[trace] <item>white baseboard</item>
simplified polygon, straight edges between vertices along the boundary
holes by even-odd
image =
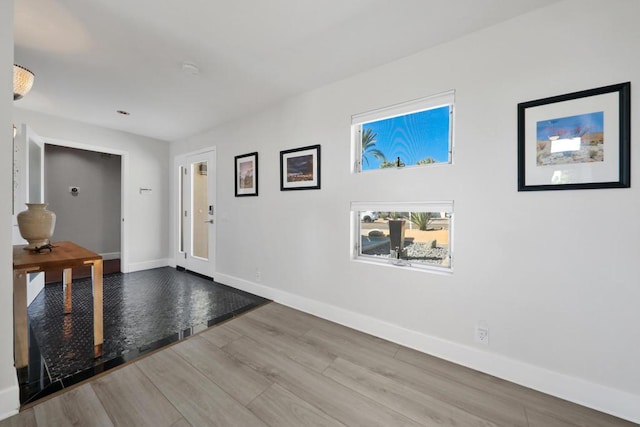
[[[260,296],[308,313],[399,344],[467,367],[569,401],[640,424],[640,396],[533,365],[498,354],[488,352],[472,347],[434,337],[374,318],[331,305],[222,273],[215,273],[216,281]]]
[[[170,259],[159,259],[157,260],[153,260],[135,263],[130,263],[122,267],[122,272],[127,273],[157,268],[168,266],[170,265]]]
[[[16,380],[16,384],[10,387],[0,390],[0,420],[5,419],[17,414],[19,411],[20,404],[19,399],[19,387]],[[13,374],[15,377],[15,370]]]

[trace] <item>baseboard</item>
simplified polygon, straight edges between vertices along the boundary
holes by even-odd
[[[107,260],[120,259],[120,252],[112,252],[108,253],[101,253],[100,255],[102,256],[103,260]]]
[[[282,304],[399,344],[470,368],[532,389],[640,424],[640,396],[574,377],[472,347],[434,337],[374,318],[331,305],[232,276],[216,272],[215,277],[216,281],[272,300]]]
[[[5,419],[17,414],[19,411],[20,404],[19,399],[19,387],[16,380],[16,384],[7,388],[0,390],[0,420]],[[15,369],[13,374],[15,377]]]
[[[296,296],[294,294],[290,294],[276,289],[253,282],[233,276],[217,272],[213,274],[216,282],[230,286],[274,301],[281,302],[282,300],[281,296],[286,295]],[[290,305],[283,302],[281,303],[285,305]]]
[[[153,260],[135,263],[130,263],[123,267],[123,272],[126,273],[152,269],[155,268],[165,267],[170,265],[170,259],[159,259],[157,260]]]

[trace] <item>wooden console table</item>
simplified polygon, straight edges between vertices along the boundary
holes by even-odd
[[[44,272],[52,270],[63,270],[63,285],[65,305],[64,310],[66,314],[71,313],[72,305],[71,293],[72,275],[72,268],[88,265],[92,266],[94,345],[94,357],[102,356],[103,338],[103,265],[102,256],[68,241],[53,243],[53,250],[36,253],[24,249],[25,245],[13,246],[13,283],[14,339],[14,355],[16,368],[22,368],[28,366],[28,330],[27,307],[27,274],[32,273]]]

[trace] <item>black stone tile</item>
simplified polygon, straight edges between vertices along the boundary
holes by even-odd
[[[76,280],[72,286],[72,314],[64,314],[64,297],[61,283],[47,285],[28,308],[31,335],[29,367],[18,372],[21,389],[21,400],[23,404],[88,378],[198,332],[268,301],[262,298],[187,272],[166,267],[141,272],[109,274],[104,277],[103,291],[104,336],[103,357],[93,359],[93,305],[91,279]]]

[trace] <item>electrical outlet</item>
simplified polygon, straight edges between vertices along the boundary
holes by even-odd
[[[260,282],[261,280],[261,272],[259,268],[256,268],[255,273],[255,278],[257,282]]]
[[[475,342],[485,345],[489,345],[489,328],[486,322],[481,321],[476,324],[475,333]]]

